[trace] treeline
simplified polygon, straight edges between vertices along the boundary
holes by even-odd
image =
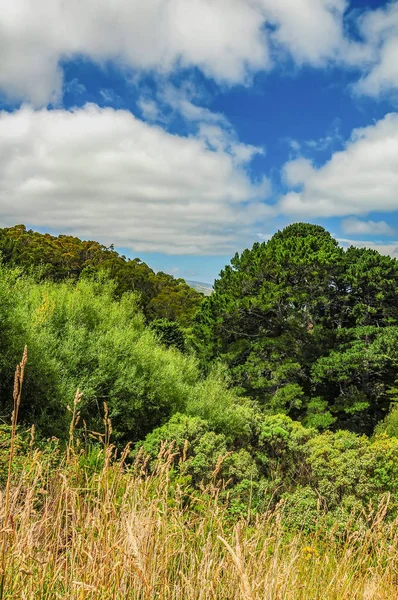
[[[156,273],[138,258],[128,259],[114,250],[113,246],[107,247],[95,241],[83,241],[76,237],[65,235],[54,236],[29,230],[22,224],[15,227],[0,229],[0,252],[3,264],[14,267],[19,266],[26,271],[31,271],[38,279],[48,279],[55,282],[71,279],[77,281],[84,274],[106,272],[115,283],[114,293],[119,298],[126,292],[134,291],[139,293],[139,304],[147,320],[167,319],[169,321],[178,323],[183,327],[189,326],[194,315],[202,300],[203,296],[191,287],[182,279],[177,279],[163,272]]]
[[[123,289],[123,278],[118,279],[116,266],[133,273],[142,263],[125,260],[111,249],[73,238],[37,236],[21,227],[3,230],[3,265],[0,270],[0,414],[6,422],[10,418],[14,367],[25,344],[30,348],[20,414],[23,425],[35,424],[40,438],[68,438],[71,405],[77,388],[82,391],[77,432],[85,448],[102,428],[105,414],[112,424],[112,441],[120,448],[131,442],[133,458],[145,451],[149,471],[167,441],[174,444],[173,471],[176,486],[181,476],[178,459],[184,456],[184,484],[196,489],[221,478],[220,497],[233,515],[262,510],[284,503],[286,523],[311,528],[321,513],[328,523],[346,523],[354,514],[360,523],[364,506],[375,506],[391,492],[390,514],[397,513],[398,463],[397,412],[387,413],[397,395],[398,361],[398,262],[371,250],[351,248],[345,252],[323,228],[297,223],[276,234],[270,241],[236,256],[216,281],[213,295],[197,304],[179,323],[192,324],[189,345],[182,353],[178,343],[165,343],[164,333],[149,323],[149,305],[137,283]],[[162,321],[168,335],[176,335],[172,320]],[[116,270],[106,266],[108,252]],[[171,286],[185,288],[178,280]]]

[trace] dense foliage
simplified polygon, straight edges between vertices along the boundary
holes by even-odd
[[[48,261],[45,257],[46,236],[38,236],[38,244],[33,243],[35,234],[16,227],[2,235],[5,264],[0,269],[0,414],[5,421],[10,419],[14,368],[26,343],[30,351],[19,418],[24,426],[35,425],[41,440],[55,436],[67,442],[71,407],[77,388],[82,392],[75,433],[87,448],[103,429],[104,418],[112,423],[112,440],[120,451],[125,443],[133,443],[129,459],[147,455],[146,469],[152,470],[167,443],[173,443],[170,478],[176,488],[182,480],[187,488],[187,499],[202,486],[221,481],[218,495],[232,516],[265,511],[282,505],[286,524],[311,530],[321,515],[324,523],[343,528],[351,518],[364,525],[364,507],[376,506],[391,494],[388,516],[398,512],[398,423],[397,408],[387,414],[390,404],[398,399],[398,305],[396,301],[398,262],[371,250],[351,248],[344,252],[323,228],[298,223],[278,233],[268,242],[236,255],[215,284],[214,294],[203,302],[191,332],[170,316],[147,320],[153,297],[142,313],[142,289],[135,291],[103,264],[109,250],[94,244],[91,255],[87,243],[73,238],[48,238]],[[127,269],[143,266],[116,256],[115,264]],[[3,240],[15,234],[18,246]],[[60,246],[59,254],[51,249],[53,244]],[[195,356],[191,346],[197,346],[199,357]]]
[[[388,408],[398,371],[398,261],[373,250],[350,247],[345,252],[323,227],[299,223],[290,226],[274,235],[269,242],[254,245],[252,249],[235,256],[216,281],[212,296],[206,299],[196,319],[197,344],[204,366],[219,358],[228,365],[234,388],[258,401],[267,413],[285,413],[309,426],[318,428],[347,427],[355,431],[371,433]]]
[[[55,283],[51,281],[38,282],[16,270],[10,271],[3,267],[0,271],[0,411],[5,419],[11,410],[9,399],[12,389],[14,367],[25,344],[29,347],[29,363],[27,368],[25,401],[21,409],[21,417],[26,424],[34,423],[44,434],[63,436],[67,433],[66,408],[72,401],[77,388],[83,392],[84,398],[81,409],[82,418],[90,429],[101,427],[104,401],[108,405],[116,437],[121,441],[135,441],[165,421],[174,412],[183,410],[193,397],[198,404],[206,392],[195,359],[173,349],[167,350],[150,328],[146,327],[134,294],[128,293],[115,299],[115,283],[104,277],[82,277],[76,285],[70,281]]]
[[[28,230],[22,224],[11,228],[0,229],[0,252],[4,264],[23,267],[26,271],[33,268],[36,276],[58,282],[67,279],[78,280],[82,273],[96,273],[104,271],[116,282],[114,292],[119,296],[128,291],[139,292],[139,304],[148,320],[163,318],[173,322],[177,322],[183,327],[189,326],[203,296],[181,280],[162,272],[156,273],[138,258],[130,260],[118,254],[112,246],[106,247],[94,241],[83,241],[76,237],[61,235],[57,237]]]

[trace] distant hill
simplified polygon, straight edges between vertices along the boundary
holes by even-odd
[[[202,282],[192,281],[190,281],[186,280],[186,283],[199,292],[204,294],[205,296],[209,296],[212,294],[213,288],[210,284]]]
[[[106,272],[115,283],[115,294],[120,297],[124,292],[135,291],[139,294],[141,308],[148,322],[159,319],[178,322],[183,328],[189,326],[193,317],[203,300],[203,296],[196,290],[182,279],[176,279],[171,275],[161,272],[156,273],[147,265],[138,258],[129,259],[115,251],[113,246],[107,247],[95,241],[87,241],[68,235],[53,236],[49,234],[43,234],[27,229],[23,224],[8,228],[0,228],[0,262],[11,267],[21,267],[29,272],[33,269],[37,269],[36,276],[58,282],[68,278],[76,281],[84,274]]]

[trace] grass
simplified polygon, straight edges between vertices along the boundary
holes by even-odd
[[[117,457],[109,441],[110,421],[105,417],[106,430],[101,448],[81,447],[75,439],[74,426],[79,419],[78,406],[80,396],[78,392],[73,407],[69,446],[62,452],[53,441],[52,450],[37,448],[32,442],[15,467],[8,472],[6,460],[4,466],[5,485],[0,497],[0,515],[3,556],[2,569],[3,599],[138,600],[383,600],[398,598],[398,522],[385,522],[385,505],[373,516],[365,530],[356,531],[354,526],[340,542],[333,532],[320,529],[309,535],[301,532],[287,532],[283,525],[283,505],[271,512],[248,519],[234,520],[218,498],[221,485],[215,473],[213,482],[199,493],[193,492],[184,478],[184,462],[174,472],[172,448],[164,447],[154,468],[149,475],[144,455],[139,456],[134,465],[126,466],[127,450]],[[17,433],[12,427],[10,454],[14,452]],[[21,387],[23,377],[19,376],[18,391]]]

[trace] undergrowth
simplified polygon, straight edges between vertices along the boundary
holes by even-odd
[[[311,533],[285,527],[283,503],[261,514],[250,514],[234,519],[226,500],[220,501],[225,484],[220,475],[222,456],[209,481],[194,491],[186,474],[184,455],[176,462],[172,445],[162,444],[157,460],[148,468],[149,460],[143,451],[138,453],[133,464],[127,464],[130,448],[117,452],[111,443],[111,425],[105,412],[105,434],[89,433],[99,441],[85,444],[75,436],[75,426],[79,419],[80,392],[76,393],[72,414],[69,443],[63,450],[54,439],[43,446],[30,439],[21,442],[16,423],[23,378],[23,361],[16,375],[12,429],[3,429],[5,451],[1,454],[2,484],[0,504],[2,563],[0,599],[4,599],[137,600],[349,600],[389,600],[397,597],[398,570],[398,520],[386,520],[389,497],[384,498],[377,510],[369,510],[366,527],[356,527],[353,521],[343,533],[318,521]]]

